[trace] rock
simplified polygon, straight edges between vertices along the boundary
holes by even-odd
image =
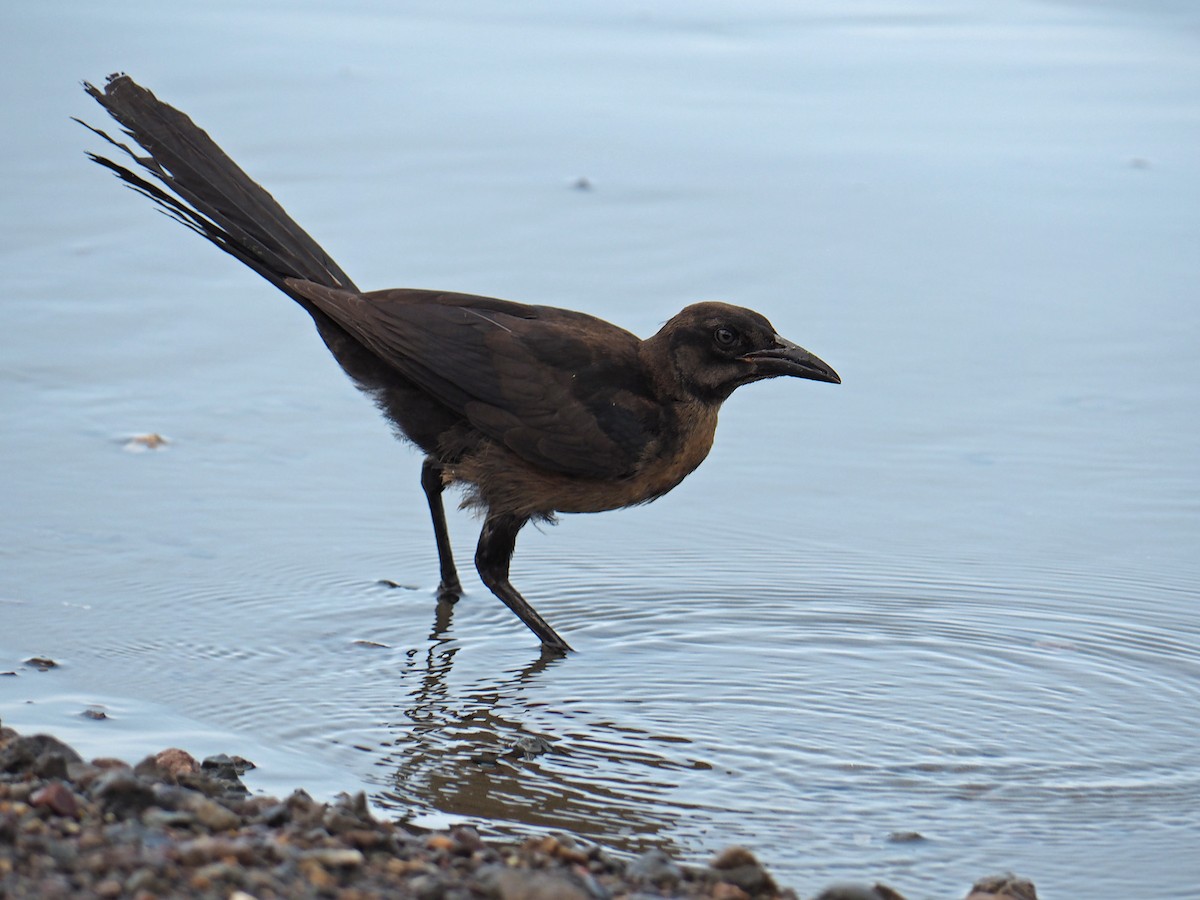
[[[238,776],[257,768],[256,764],[238,755],[230,756],[226,754],[218,754],[206,758],[202,764],[202,768],[206,770],[213,769],[223,770],[230,766],[234,772]]]
[[[520,737],[513,743],[508,754],[514,758],[520,757],[526,760],[530,760],[553,751],[552,743],[543,737],[532,735]]]
[[[100,757],[92,760],[90,764],[99,769],[114,769],[118,768],[129,769],[131,768],[128,763],[123,760],[110,757]]]
[[[240,757],[231,757],[225,754],[219,754],[205,758],[201,764],[201,772],[210,779],[223,783],[227,790],[240,794],[245,794],[249,793],[240,779],[240,775],[251,769],[255,768],[254,764]]]
[[[169,748],[159,752],[152,758],[158,770],[167,780],[178,781],[181,776],[188,774],[197,774],[201,768],[199,763],[192,755],[181,749],[175,748]]]
[[[717,881],[734,885],[752,896],[763,894],[773,895],[779,892],[774,881],[750,851],[742,847],[735,846],[725,849],[710,865],[710,870],[715,874]]]
[[[988,876],[976,882],[967,896],[967,900],[1037,900],[1036,888],[1030,880],[1020,878],[1010,873],[1001,875]]]
[[[94,890],[97,896],[103,898],[115,898],[120,897],[123,891],[123,887],[120,882],[113,878],[109,878],[101,881],[94,886]]]
[[[240,817],[216,801],[197,793],[189,792],[190,796],[182,803],[180,808],[193,816],[205,828],[210,831],[224,831],[236,828],[241,822]]]
[[[136,452],[161,449],[171,442],[159,433],[153,433],[134,434],[124,440],[124,449]]]
[[[432,873],[426,873],[417,876],[408,881],[406,886],[408,894],[415,900],[441,900],[445,897],[447,884],[440,875]]]
[[[118,815],[138,814],[156,803],[153,787],[128,770],[120,769],[113,769],[102,775],[93,782],[90,789],[91,796],[108,811]]]
[[[305,852],[301,858],[314,860],[323,866],[329,868],[352,868],[362,866],[365,861],[365,855],[359,850],[347,848],[319,848]]]
[[[196,818],[189,812],[182,810],[166,810],[151,807],[142,814],[142,822],[148,826],[162,828],[191,828],[196,822]]]
[[[453,839],[445,834],[435,833],[428,837],[425,844],[426,848],[435,852],[452,852],[455,848],[455,843]]]
[[[490,885],[497,900],[594,900],[591,896],[581,887],[561,875],[541,871],[521,869],[506,869],[496,873],[494,879]]]
[[[469,825],[437,833],[391,820],[375,821],[364,794],[343,795],[333,804],[318,803],[301,790],[282,801],[266,796],[230,797],[226,782],[212,777],[186,753],[173,749],[145,759],[136,771],[112,759],[84,763],[70,747],[46,736],[25,737],[0,726],[0,896],[17,898],[128,897],[137,900],[174,896],[238,898],[335,896],[344,900],[399,896],[419,900],[649,900],[666,896],[683,900],[797,900],[794,891],[780,891],[750,850],[735,846],[719,854],[708,868],[677,863],[661,850],[652,850],[629,862],[567,834],[540,834],[519,843],[486,841]],[[970,900],[1037,900],[1032,884],[1010,874],[981,880],[971,891]],[[897,892],[879,884],[832,886],[820,900],[904,900]],[[237,761],[227,757],[217,768],[237,772]],[[46,776],[65,769],[68,778]]]
[[[458,854],[469,856],[483,847],[483,842],[477,830],[469,825],[461,825],[451,829],[449,835],[455,842],[455,850]]]
[[[68,763],[82,762],[81,758],[75,750],[52,736],[40,734],[31,736],[17,737],[8,741],[0,751],[0,772],[31,772],[42,777],[66,779]]]
[[[323,826],[332,834],[341,834],[375,824],[375,818],[371,815],[365,793],[360,791],[354,794],[343,793],[338,796],[333,806],[328,809],[323,818]]]
[[[682,871],[666,852],[658,848],[654,848],[642,854],[631,862],[627,868],[627,876],[641,883],[666,888],[674,887],[682,878]]]
[[[48,808],[56,814],[63,817],[78,818],[80,811],[79,800],[75,795],[66,785],[59,781],[55,781],[36,791],[29,797],[30,806]]]
[[[849,884],[833,885],[821,893],[815,900],[905,900],[899,893],[885,885],[879,884],[872,886]]]

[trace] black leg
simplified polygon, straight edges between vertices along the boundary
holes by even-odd
[[[456,600],[463,594],[453,558],[442,499],[444,488],[442,465],[432,458],[428,456],[424,461],[421,473],[421,484],[427,498],[433,523],[440,565],[440,582],[438,590],[439,600]]]
[[[570,647],[519,593],[509,581],[509,564],[515,548],[516,536],[526,522],[525,518],[503,515],[489,515],[482,528],[475,559],[477,569],[485,585],[520,618],[523,623],[540,639],[545,648],[560,652],[571,651]]]

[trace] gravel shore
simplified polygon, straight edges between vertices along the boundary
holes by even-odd
[[[167,749],[132,766],[115,758],[84,761],[73,748],[48,735],[24,736],[0,726],[0,898],[137,898],[196,897],[226,900],[268,900],[272,898],[418,898],[422,900],[603,900],[607,898],[713,898],[719,900],[799,898],[794,891],[779,887],[748,849],[729,847],[706,866],[685,865],[656,850],[630,860],[566,836],[532,837],[520,844],[485,841],[469,826],[421,834],[371,815],[364,794],[343,795],[332,804],[318,803],[300,789],[285,799],[250,795],[240,779],[247,762],[219,755],[199,762],[183,750]],[[1009,875],[980,880],[968,893],[968,900],[1037,900],[1033,884]],[[904,900],[899,893],[881,884],[831,886],[815,900]]]

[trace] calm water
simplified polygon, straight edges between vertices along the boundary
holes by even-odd
[[[1154,900],[1196,896],[1200,816],[1200,22],[1185,3],[856,2],[758,3],[529,3],[262,5],[127,3],[8,11],[1,255],[7,280],[0,356],[0,672],[0,718],[22,729],[51,729],[92,754],[140,755],[171,744],[255,758],[260,791],[368,789],[381,809],[429,823],[469,819],[494,833],[560,827],[626,851],[660,844],[693,859],[744,841],[804,895],[838,879],[882,879],[913,897],[960,896],[974,876],[1009,868],[1035,880],[1043,896]],[[524,628],[472,578],[451,618],[435,610],[436,557],[417,480],[419,464],[347,383],[297,308],[83,161],[87,135],[66,116],[99,117],[75,84],[121,67],[190,113],[279,198],[363,286],[439,286],[588,309],[646,335],[688,301],[719,298],[755,307],[842,372],[846,384],[768,383],[741,391],[725,408],[714,454],[679,490],[652,506],[525,531],[513,579],[579,653],[544,665]],[[122,439],[153,430],[173,440],[165,451],[129,453]],[[466,564],[478,523],[459,513],[451,528]],[[536,735],[553,751],[528,760],[508,748]],[[45,674],[20,666],[35,653],[63,663]],[[90,704],[110,713],[99,723],[79,717]]]

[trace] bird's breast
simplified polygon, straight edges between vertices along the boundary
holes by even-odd
[[[485,451],[471,454],[449,467],[452,479],[475,485],[476,491],[468,495],[468,504],[483,506],[491,510],[532,517],[546,517],[557,513],[578,513],[599,512],[647,503],[670,491],[702,463],[711,449],[717,421],[717,408],[698,405],[673,411],[672,421],[655,440],[651,440],[632,474],[616,479],[585,478],[552,471],[533,465],[492,441]]]

